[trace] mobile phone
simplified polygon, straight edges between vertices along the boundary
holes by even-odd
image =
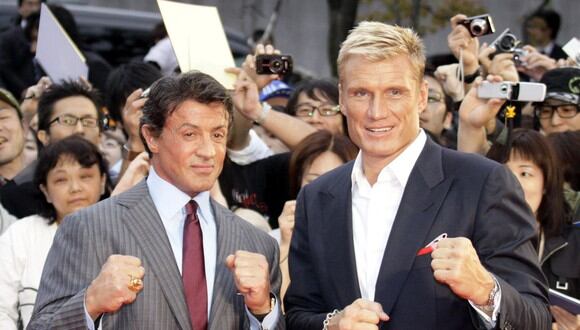
[[[544,100],[546,92],[546,86],[541,83],[519,82],[510,82],[508,81],[492,83],[493,82],[484,81],[478,88],[477,92],[479,98],[489,99],[494,98],[504,99],[513,101],[536,102],[541,102]]]

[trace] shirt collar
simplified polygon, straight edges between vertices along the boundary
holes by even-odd
[[[412,143],[403,150],[404,151],[380,171],[377,182],[388,180],[389,172],[398,180],[402,187],[405,187],[412,170],[418,158],[426,143],[426,135],[422,129],[420,129],[419,133]],[[359,151],[354,163],[351,175],[352,184],[353,188],[357,184],[367,180],[364,174],[362,164],[362,151]]]
[[[163,221],[171,219],[180,211],[185,216],[185,206],[192,198],[182,191],[170,183],[160,177],[156,172],[153,166],[151,166],[147,180],[147,184],[151,197],[160,216]],[[201,221],[208,222],[212,218],[210,198],[209,190],[198,193],[193,199],[198,203],[198,212],[201,213]]]

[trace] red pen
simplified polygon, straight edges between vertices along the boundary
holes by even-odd
[[[417,256],[420,256],[433,252],[437,245],[437,241],[438,242],[442,239],[447,238],[447,233],[443,233],[437,237],[423,248],[418,251]]]

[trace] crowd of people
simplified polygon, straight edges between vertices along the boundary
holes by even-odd
[[[549,300],[554,291],[580,300],[580,66],[555,43],[560,23],[556,12],[543,8],[525,19],[526,44],[522,54],[502,53],[470,33],[462,13],[450,18],[449,48],[457,62],[438,66],[427,57],[422,40],[412,29],[376,22],[358,22],[341,46],[337,63],[339,80],[311,78],[289,83],[283,76],[256,74],[256,55],[281,54],[273,44],[258,44],[239,67],[226,69],[237,77],[233,90],[227,90],[213,78],[198,71],[179,73],[176,61],[156,62],[157,54],[112,68],[92,50],[80,47],[89,60],[89,77],[58,83],[40,75],[33,59],[38,28],[40,0],[19,0],[20,15],[13,28],[0,35],[0,205],[0,329],[85,328],[210,329],[580,329],[580,317]],[[478,91],[485,82],[539,82],[547,88],[544,100],[534,102],[479,97]],[[50,8],[74,41],[82,45],[73,17],[63,6]],[[167,36],[155,49],[170,46]]]

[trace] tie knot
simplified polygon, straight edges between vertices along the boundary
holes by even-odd
[[[198,205],[195,200],[191,200],[186,204],[185,209],[186,207],[186,214],[189,216],[193,215],[194,216],[196,215],[197,207],[198,209]]]

